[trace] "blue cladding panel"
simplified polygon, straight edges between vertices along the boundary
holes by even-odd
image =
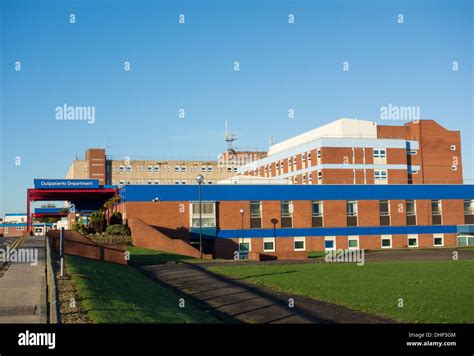
[[[214,201],[265,200],[366,200],[445,199],[474,199],[474,185],[203,185],[202,190],[202,199]],[[120,195],[125,197],[125,201],[150,201],[157,197],[162,201],[194,201],[198,199],[198,185],[127,185],[120,190]]]

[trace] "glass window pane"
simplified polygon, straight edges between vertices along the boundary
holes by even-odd
[[[358,241],[355,239],[351,239],[349,240],[348,241],[348,246],[354,248],[358,247]]]

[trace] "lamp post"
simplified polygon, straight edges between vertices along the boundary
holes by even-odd
[[[240,209],[241,219],[241,234],[242,244],[244,241],[244,234],[243,229],[244,231],[244,209],[242,208]],[[241,259],[240,242],[238,244],[238,253],[239,259]]]
[[[199,229],[200,227],[199,236],[199,245],[200,259],[202,259],[202,210],[201,191],[201,184],[202,184],[204,180],[204,176],[200,174],[196,177],[196,181],[198,185],[199,208]]]

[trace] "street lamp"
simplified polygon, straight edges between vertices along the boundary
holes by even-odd
[[[241,232],[242,244],[244,241],[244,231],[243,233],[244,227],[244,209],[242,208],[240,209],[241,219]],[[239,259],[241,259],[240,242],[238,244],[238,253]]]
[[[198,185],[199,208],[199,226],[200,230],[199,235],[199,245],[200,259],[202,259],[202,210],[201,191],[201,185],[204,181],[204,176],[200,174],[195,179]]]

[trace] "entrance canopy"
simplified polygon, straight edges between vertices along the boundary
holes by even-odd
[[[36,201],[70,201],[76,211],[80,211],[83,209],[97,209],[101,207],[104,202],[116,195],[116,190],[114,186],[100,186],[98,180],[94,179],[35,179],[34,184],[35,188],[31,188],[27,190],[27,231],[31,231],[31,216],[30,203]]]

